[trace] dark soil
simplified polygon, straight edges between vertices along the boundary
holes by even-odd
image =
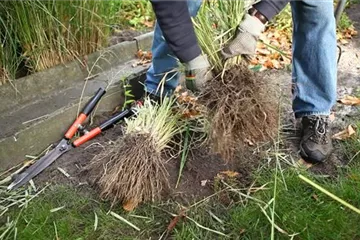
[[[215,154],[211,154],[210,150],[205,145],[190,152],[182,174],[179,186],[175,188],[178,176],[180,163],[180,158],[172,158],[167,162],[166,167],[169,174],[169,180],[171,189],[163,194],[167,199],[171,199],[185,204],[202,199],[214,193],[214,179],[221,171],[235,171],[239,173],[238,179],[241,186],[244,187],[249,186],[252,182],[251,174],[253,170],[257,168],[261,160],[258,155],[253,155],[250,151],[246,154],[243,152],[238,154],[237,160],[228,165],[220,157]],[[62,156],[49,167],[33,179],[36,185],[41,186],[47,183],[66,185],[70,185],[89,194],[94,194],[94,196],[99,197],[99,192],[95,188],[91,186],[91,180],[84,170],[89,164],[95,155],[99,154],[103,148],[117,140],[122,134],[122,125],[119,124],[113,128],[108,130],[89,142],[68,152]],[[104,115],[94,120],[94,126],[105,120],[110,115]],[[71,177],[67,177],[58,170],[59,167],[67,172]],[[202,181],[206,181],[206,185],[202,185]]]

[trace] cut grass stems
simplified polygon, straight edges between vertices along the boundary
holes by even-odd
[[[180,166],[179,170],[178,177],[175,188],[177,188],[180,182],[180,181],[182,174],[183,169],[185,165],[189,150],[189,142],[190,134],[190,130],[189,123],[186,123],[186,127],[185,138],[184,142],[183,147],[181,158]]]

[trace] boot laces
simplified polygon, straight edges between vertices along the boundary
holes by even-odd
[[[317,143],[323,144],[327,144],[328,142],[327,136],[328,130],[328,122],[326,118],[318,116],[315,117],[317,118],[311,119],[311,123],[313,127],[313,134],[311,139]]]

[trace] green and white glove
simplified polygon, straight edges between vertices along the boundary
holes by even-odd
[[[229,45],[226,46],[221,52],[224,58],[226,59],[234,57],[241,55],[251,55],[255,54],[257,42],[260,35],[265,30],[265,26],[257,17],[246,14],[242,22],[239,24],[235,38],[231,41]]]
[[[191,91],[195,92],[199,91],[205,86],[206,82],[213,78],[213,76],[210,69],[210,65],[209,63],[206,55],[199,55],[199,56],[192,60],[186,63],[184,63],[185,69],[185,81],[187,89],[191,90]]]

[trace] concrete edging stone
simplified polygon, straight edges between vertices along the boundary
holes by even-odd
[[[95,114],[96,115],[111,111],[117,106],[123,103],[123,90],[120,86],[120,78],[125,77],[130,81],[135,95],[139,96],[147,67],[142,66],[132,67],[132,64],[136,62],[135,55],[138,49],[146,51],[151,50],[153,31],[137,37],[132,41],[123,42],[112,46],[101,51],[91,54],[85,58],[87,62],[87,70],[79,61],[74,61],[56,66],[50,69],[30,75],[15,81],[16,87],[20,93],[16,94],[12,86],[8,84],[0,87],[0,100],[3,104],[0,107],[0,111],[6,118],[6,114],[11,121],[12,116],[17,117],[17,109],[24,112],[22,109],[27,107],[30,103],[37,103],[43,101],[45,105],[56,93],[59,97],[59,92],[67,96],[66,92],[69,91],[75,92],[75,96],[79,96],[81,92],[81,87],[84,83],[84,79],[90,76],[94,75],[94,79],[89,80],[86,93],[82,100],[83,105],[92,95],[99,86],[103,86],[107,84],[106,76],[113,71],[119,72],[117,79],[109,86],[106,94],[99,103],[98,110]],[[51,144],[61,139],[65,131],[74,120],[79,106],[76,101],[64,98],[62,105],[58,108],[47,111],[45,110],[47,116],[24,126],[20,124],[17,125],[17,130],[11,135],[0,137],[0,172],[25,160],[25,155],[29,154],[34,155],[38,154]],[[90,75],[88,69],[92,69]]]

